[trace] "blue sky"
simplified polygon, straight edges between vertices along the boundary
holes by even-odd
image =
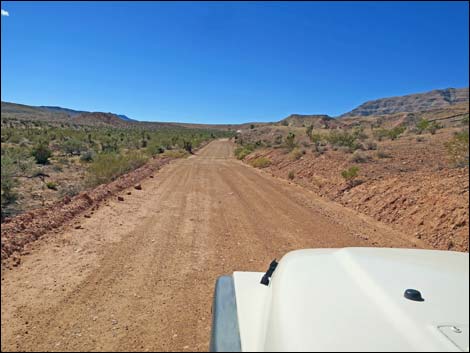
[[[1,100],[34,105],[55,105],[82,110],[114,112],[140,120],[215,123],[230,123],[278,120],[292,113],[339,115],[370,99],[427,91],[438,88],[467,87],[469,83],[469,6],[467,2],[368,2],[360,3],[338,2],[214,2],[208,3],[176,2],[24,2],[2,1],[2,7],[10,16],[1,16]]]

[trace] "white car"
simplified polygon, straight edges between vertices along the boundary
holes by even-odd
[[[284,256],[278,265],[274,260],[267,273],[249,272],[236,272],[229,276],[220,277],[217,281],[214,297],[212,329],[210,351],[469,351],[469,254],[446,251],[370,248],[347,248],[342,249],[314,249],[293,251]]]

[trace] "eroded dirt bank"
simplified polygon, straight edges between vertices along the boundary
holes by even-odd
[[[245,165],[233,158],[233,144],[228,141],[214,141],[189,159],[176,160],[163,167],[156,175],[141,182],[142,190],[124,189],[119,194],[123,200],[111,198],[95,209],[93,214],[85,214],[53,236],[45,236],[34,242],[19,266],[11,269],[2,268],[1,315],[1,348],[6,351],[139,350],[208,350],[210,328],[212,293],[216,277],[238,270],[264,271],[271,260],[297,248],[362,246],[427,247],[426,243],[349,209],[328,201],[305,189]]]
[[[468,251],[469,231],[469,209],[468,205],[469,193],[469,168],[449,168],[442,142],[449,139],[450,133],[446,131],[440,131],[435,135],[422,136],[423,142],[417,143],[414,137],[403,138],[397,141],[388,141],[380,143],[380,149],[386,157],[377,158],[377,151],[364,151],[360,153],[368,160],[360,162],[351,161],[352,155],[339,151],[329,151],[321,155],[316,154],[310,150],[296,160],[284,149],[272,149],[258,150],[247,158],[247,162],[261,156],[268,158],[273,163],[263,170],[274,176],[289,180],[289,173],[292,178],[291,182],[312,190],[317,194],[374,218],[427,243],[431,247],[444,250]],[[349,189],[340,173],[353,165],[359,168],[358,179],[362,184]]]

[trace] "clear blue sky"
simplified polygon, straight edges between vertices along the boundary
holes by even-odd
[[[139,120],[215,123],[230,123],[278,120],[292,113],[339,115],[370,99],[427,91],[438,88],[467,87],[469,83],[469,6],[467,2],[404,2],[394,3],[372,2],[357,3],[220,2],[216,3],[88,2],[79,3],[2,1],[2,10],[8,11],[9,16],[1,16],[1,100],[34,105],[56,105],[74,109],[120,113]]]

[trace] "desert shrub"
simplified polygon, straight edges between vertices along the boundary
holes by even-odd
[[[52,153],[47,144],[45,143],[39,143],[33,148],[32,153],[33,156],[38,164],[47,164]]]
[[[316,145],[314,146],[312,152],[313,150],[314,154],[318,156],[318,155],[322,155],[323,154],[327,151],[327,147],[319,145]]]
[[[147,160],[147,155],[137,151],[133,151],[126,154],[106,153],[98,154],[88,168],[88,183],[92,185],[97,185],[109,182],[113,180],[119,176],[137,168],[143,165]]]
[[[324,138],[323,137],[320,133],[312,133],[310,137],[311,141],[316,145],[320,145],[322,142]]]
[[[345,180],[348,184],[352,185],[354,181],[357,177],[358,175],[359,169],[357,166],[353,166],[343,171],[342,170],[341,175]]]
[[[192,154],[192,143],[189,141],[184,141],[183,146],[184,150],[191,154]]]
[[[93,160],[95,156],[95,152],[91,150],[89,150],[84,152],[83,152],[80,157],[80,161],[85,162],[89,162],[93,161]]]
[[[437,130],[442,128],[442,125],[434,121],[429,124],[428,129],[429,132],[434,135],[437,131]]]
[[[57,183],[50,181],[51,182],[47,182],[46,185],[47,188],[53,190],[57,190]]]
[[[463,131],[456,133],[452,139],[445,144],[446,149],[449,156],[450,161],[456,166],[460,167],[464,167],[469,165],[469,130],[463,130]]]
[[[390,138],[388,139],[394,140],[401,136],[405,131],[407,129],[403,126],[398,126],[391,129],[380,128],[375,130],[374,130],[373,134],[376,139],[380,141],[381,141],[385,138]]]
[[[30,142],[28,139],[24,138],[19,142],[19,146],[24,148],[29,146]]]
[[[264,168],[269,166],[270,164],[271,166],[271,160],[265,157],[258,157],[254,159],[249,163],[254,167],[259,168]]]
[[[11,157],[5,154],[2,154],[1,159],[1,219],[3,219],[10,214],[10,206],[16,201],[17,195],[14,189],[18,184],[17,180],[14,177],[16,173],[16,167]]]
[[[420,136],[417,136],[416,138],[416,142],[421,142],[425,141],[424,137]]]
[[[381,159],[386,158],[391,158],[391,155],[387,152],[383,150],[379,150],[376,152],[377,158]]]
[[[385,138],[388,137],[388,130],[383,128],[377,128],[379,129],[375,129],[373,132],[374,137],[379,141],[381,141]]]
[[[469,124],[469,114],[467,113],[461,120],[461,124],[465,126],[468,126]]]
[[[68,196],[68,197],[72,197],[76,195],[82,190],[83,186],[81,185],[74,184],[72,185],[68,185],[60,188],[59,193],[61,197]]]
[[[370,157],[362,152],[358,151],[355,151],[351,157],[350,160],[351,162],[360,163],[364,163],[369,161]]]
[[[388,137],[392,140],[394,140],[401,136],[405,131],[407,129],[403,126],[397,126],[388,131]]]
[[[367,150],[377,150],[378,146],[376,142],[369,140],[367,141],[365,141],[364,145],[364,149]]]
[[[255,127],[255,125],[254,124],[250,124],[250,129],[254,129]]]
[[[368,135],[364,132],[364,128],[362,127],[355,127],[353,130],[352,134],[358,139],[362,141],[366,140],[368,137]]]
[[[427,130],[429,128],[430,124],[429,120],[423,118],[417,122],[416,125],[416,129],[418,134],[420,134]]]
[[[303,154],[301,149],[300,151],[300,149],[296,147],[296,148],[293,149],[290,153],[290,155],[293,160],[297,160],[301,158],[304,153]]]
[[[80,141],[76,139],[69,139],[62,144],[62,149],[65,154],[74,155],[80,155],[80,154],[85,148],[84,144]]]
[[[253,145],[247,145],[245,146],[240,146],[235,149],[234,153],[237,159],[242,160],[248,155],[255,150]]]
[[[282,143],[282,135],[275,135],[274,140],[274,144],[277,145],[281,145]]]
[[[295,178],[295,174],[294,171],[290,170],[292,171],[289,171],[288,175],[288,179],[293,180]]]
[[[309,138],[310,140],[312,139],[313,129],[313,125],[309,125],[306,129],[306,134]]]
[[[333,146],[338,148],[343,147],[345,151],[352,152],[360,147],[357,141],[357,137],[352,133],[346,132],[342,132],[334,130],[329,133],[326,137],[326,140]]]
[[[295,135],[293,132],[289,132],[285,139],[285,143],[286,147],[290,150],[294,149],[297,145],[295,141]]]
[[[160,154],[164,152],[165,150],[165,148],[161,145],[159,141],[151,141],[147,146],[147,153],[148,153],[152,156]]]
[[[174,158],[184,158],[188,156],[189,155],[187,151],[179,149],[174,149],[176,150],[166,150],[162,155],[162,156]]]
[[[53,171],[58,172],[62,172],[63,170],[62,166],[58,164],[54,164],[52,167]]]

